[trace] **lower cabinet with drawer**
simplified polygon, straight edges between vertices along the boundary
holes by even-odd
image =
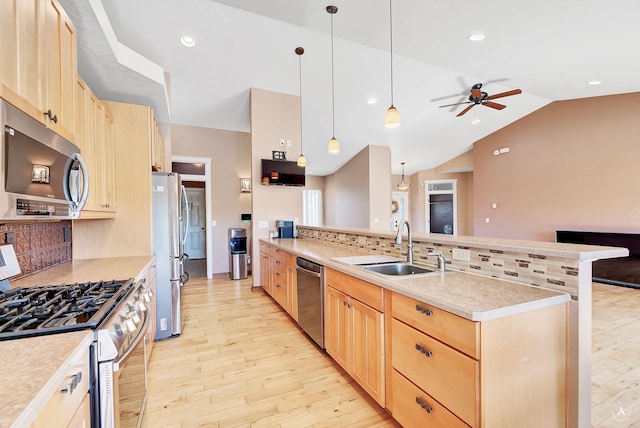
[[[327,353],[347,371],[358,384],[382,406],[385,405],[384,317],[383,310],[383,290],[377,286],[325,267],[326,286],[325,291],[325,345]]]
[[[387,325],[391,341],[391,408],[394,418],[405,427],[518,427],[567,426],[566,402],[567,352],[567,310],[566,303],[482,322],[474,322],[399,294],[390,292],[391,320]]]
[[[90,379],[89,366],[89,347],[82,351],[77,353],[61,369],[63,375],[54,392],[33,422],[30,428],[74,427],[90,427],[90,408],[89,383]]]

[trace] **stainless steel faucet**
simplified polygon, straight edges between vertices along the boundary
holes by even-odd
[[[443,274],[445,271],[445,260],[443,254],[440,252],[431,252],[426,254],[428,255],[426,256],[436,256],[438,261],[438,266],[437,266],[441,271]]]
[[[402,231],[404,226],[406,225],[408,235],[407,242],[408,240],[407,247],[407,262],[411,264],[413,263],[413,250],[412,235],[410,225],[407,220],[402,220],[398,228],[395,240],[396,245],[402,245]]]

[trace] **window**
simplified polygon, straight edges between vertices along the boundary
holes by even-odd
[[[318,189],[303,189],[303,216],[302,225],[313,226],[323,226],[323,205],[322,198],[323,200],[322,190]]]

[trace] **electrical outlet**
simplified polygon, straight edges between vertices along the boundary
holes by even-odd
[[[288,139],[287,138],[286,143],[287,147],[291,147],[292,145],[292,141]]]
[[[346,234],[339,234],[338,237],[339,240],[342,241],[346,241]]]
[[[168,329],[167,318],[162,318],[160,321],[160,330],[162,331],[166,331]]]
[[[490,218],[488,217],[486,218],[485,219],[485,223],[490,223]]]
[[[259,221],[258,224],[258,228],[260,229],[264,229],[268,228],[268,221]]]
[[[510,149],[508,148],[510,147],[503,147],[505,148],[500,148],[499,151],[500,154],[508,153]]]

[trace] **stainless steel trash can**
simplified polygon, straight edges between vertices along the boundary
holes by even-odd
[[[232,280],[244,279],[248,278],[247,257],[246,229],[242,228],[229,228],[229,275]]]

